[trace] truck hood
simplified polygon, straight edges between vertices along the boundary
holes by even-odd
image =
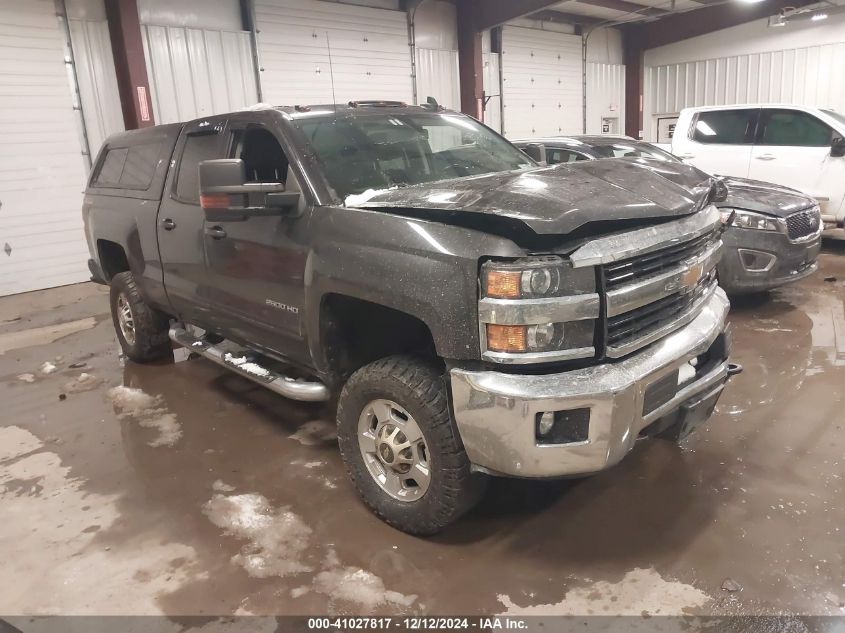
[[[785,217],[790,214],[817,204],[814,199],[796,190],[770,183],[742,178],[727,177],[722,180],[728,187],[728,196],[726,200],[716,204],[721,208],[733,208],[749,210],[779,217]]]
[[[708,203],[713,181],[704,173],[684,165],[673,165],[657,172],[652,160],[647,164],[621,159],[609,159],[543,167],[520,171],[490,174],[367,192],[347,197],[346,206],[370,209],[391,209],[436,210],[497,216],[519,220],[539,235],[566,234],[588,223],[637,219],[656,219],[677,217],[693,213]]]

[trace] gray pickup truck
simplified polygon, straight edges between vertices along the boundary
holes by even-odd
[[[720,214],[712,203],[719,190],[711,180],[692,180],[682,164],[674,181],[640,164],[613,160],[544,167],[475,119],[436,106],[411,106],[394,102],[353,103],[256,109],[114,135],[105,141],[89,180],[83,210],[93,280],[111,285],[111,309],[119,342],[128,358],[143,363],[170,354],[174,342],[286,397],[298,400],[336,402],[339,446],[350,477],[365,504],[391,525],[415,534],[432,534],[455,520],[479,499],[488,474],[538,478],[590,474],[617,464],[641,436],[679,436],[710,415],[734,366],[729,364],[728,301],[714,278],[721,245]]]

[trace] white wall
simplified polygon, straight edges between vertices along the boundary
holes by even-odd
[[[416,59],[417,103],[425,103],[427,96],[432,96],[442,105],[451,109],[460,109],[460,99],[457,43],[456,10],[453,4],[439,0],[428,0],[419,5],[413,16]]]
[[[781,103],[823,106],[845,112],[845,22],[845,15],[833,15],[822,23],[800,22],[777,28],[767,27],[767,20],[760,20],[651,50],[645,53],[644,128],[645,140],[656,140],[658,115],[671,116],[688,106],[742,103]]]

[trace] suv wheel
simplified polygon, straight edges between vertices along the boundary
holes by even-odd
[[[168,317],[147,305],[141,296],[131,272],[127,271],[116,274],[110,282],[110,302],[111,312],[118,340],[125,355],[132,360],[138,362],[146,362],[166,356],[171,351],[171,344],[168,335]]]
[[[417,359],[398,356],[379,360],[356,371],[343,388],[338,405],[338,435],[341,453],[352,481],[367,506],[387,523],[406,532],[423,535],[436,533],[453,522],[475,505],[484,490],[485,476],[470,472],[470,464],[450,414],[442,376],[431,366]]]

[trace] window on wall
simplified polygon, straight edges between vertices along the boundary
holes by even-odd
[[[753,143],[758,110],[722,110],[702,112],[698,114],[695,120],[693,132],[693,140],[700,143],[711,144],[721,144],[740,145]]]
[[[185,202],[199,204],[199,162],[219,158],[219,134],[197,134],[187,136],[177,174],[176,197]]]
[[[833,129],[817,118],[807,113],[793,110],[764,110],[762,118],[762,129],[758,145],[783,146],[827,147],[832,143]]]
[[[550,165],[586,160],[589,159],[582,154],[572,151],[564,149],[547,149],[546,154],[546,159],[548,164]]]

